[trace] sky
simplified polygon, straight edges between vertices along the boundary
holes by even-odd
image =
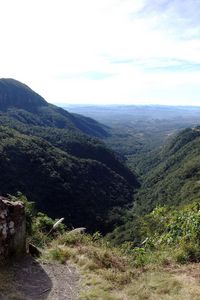
[[[49,102],[57,104],[149,104],[182,105],[200,105],[200,0],[40,0],[0,0],[0,78],[13,78],[26,84],[41,95]]]

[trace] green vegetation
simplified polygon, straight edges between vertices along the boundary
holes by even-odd
[[[110,135],[104,138],[105,143],[112,149],[118,153],[123,158],[125,158],[128,165],[133,171],[142,176],[146,174],[147,169],[146,162],[146,158],[158,158],[152,153],[167,142],[176,134],[185,128],[198,126],[200,122],[200,107],[177,107],[173,106],[145,105],[120,105],[88,106],[73,105],[66,107],[71,111],[83,114],[87,116],[91,117],[108,126]]]
[[[143,177],[143,184],[141,189],[138,194],[138,209],[148,212],[152,210],[157,205],[180,205],[183,203],[189,203],[200,198],[199,179],[200,170],[199,159],[198,159],[200,151],[200,133],[197,128],[195,129],[187,129],[181,132],[168,143],[159,151],[146,160],[143,160],[143,165],[146,170],[146,173]]]
[[[109,224],[108,216],[114,207],[126,205],[132,201],[132,188],[129,181],[113,171],[104,164],[95,160],[76,158],[54,147],[47,142],[39,138],[20,134],[14,130],[0,128],[0,158],[1,168],[0,179],[1,183],[0,192],[2,195],[11,194],[16,194],[19,190],[35,203],[38,210],[45,212],[52,217],[65,217],[66,223],[70,226],[85,226],[89,229],[94,231],[96,229],[104,231],[116,223]]]
[[[0,145],[0,194],[5,196],[9,194],[12,200],[20,200],[25,204],[26,210],[28,240],[42,249],[41,261],[57,261],[62,264],[70,261],[82,273],[82,299],[183,299],[199,299],[198,276],[194,278],[186,265],[196,274],[195,263],[200,263],[200,165],[199,161],[200,147],[200,128],[194,126],[198,119],[197,110],[193,111],[191,115],[187,113],[181,122],[176,119],[177,115],[168,107],[168,119],[162,119],[163,113],[162,109],[158,112],[152,108],[146,107],[145,121],[140,108],[135,108],[137,117],[134,121],[131,111],[122,118],[114,111],[114,119],[108,119],[105,126],[90,118],[68,112],[48,103],[41,97],[26,86],[13,80],[0,80]],[[56,218],[65,217],[65,224],[60,224],[56,230],[52,230]],[[82,234],[69,229],[85,226],[90,234]],[[136,177],[125,164],[125,160],[130,168],[137,171],[140,177],[141,187]],[[193,127],[177,132],[188,124]],[[152,113],[157,120],[147,113]]]
[[[80,299],[183,299],[198,299],[199,294],[198,273],[198,266],[191,265],[187,265],[187,269],[182,264],[199,261],[200,259],[198,248],[199,247],[200,215],[197,204],[183,207],[181,211],[164,207],[160,207],[156,209],[150,214],[141,219],[141,236],[147,236],[146,243],[141,247],[136,247],[131,243],[126,243],[116,247],[101,237],[99,233],[89,235],[71,231],[67,231],[59,235],[45,245],[40,260],[44,262],[48,262],[57,261],[64,264],[69,262],[74,265],[81,274],[81,288]],[[192,236],[187,234],[192,231]],[[195,221],[191,225],[191,219]]]
[[[121,221],[114,217],[113,210],[131,203],[133,190],[138,184],[135,176],[117,157],[114,152],[108,149],[103,142],[96,139],[97,136],[107,136],[107,127],[89,118],[71,114],[64,110],[48,103],[40,96],[24,85],[12,79],[1,79],[0,84],[0,136],[0,184],[0,195],[15,194],[19,191],[26,195],[35,205],[38,210],[48,214],[51,218],[64,217],[68,227],[85,226],[91,231],[99,230],[106,233]]]
[[[182,299],[184,295],[187,300],[198,299],[200,291],[198,281],[198,266],[189,263],[200,262],[200,211],[198,202],[189,205],[185,205],[180,209],[169,207],[158,207],[149,214],[137,218],[140,225],[138,233],[141,241],[139,246],[131,242],[122,243],[120,246],[113,246],[111,240],[103,238],[99,232],[90,235],[76,231],[70,231],[62,224],[54,231],[49,232],[56,220],[53,220],[45,215],[40,213],[36,213],[25,197],[20,194],[18,198],[24,201],[26,208],[26,214],[33,214],[32,223],[32,230],[29,236],[29,240],[40,247],[42,254],[38,261],[49,263],[57,261],[61,264],[69,263],[75,266],[81,275],[81,288],[80,299],[157,299]]]
[[[131,253],[135,258],[136,265],[143,265],[151,263],[168,263],[175,261],[180,263],[195,262],[200,262],[200,218],[199,201],[178,208],[169,206],[155,208],[151,213],[142,216],[138,216],[117,229],[108,235],[107,238],[112,244],[119,244],[123,242],[122,247],[126,253]]]

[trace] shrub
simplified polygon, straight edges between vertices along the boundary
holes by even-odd
[[[58,261],[63,264],[71,257],[71,253],[68,248],[57,247],[55,248],[50,250],[49,252],[50,258],[52,258],[54,260]]]
[[[77,232],[65,232],[65,233],[59,236],[58,238],[58,242],[65,245],[69,245],[73,246],[81,244],[86,244],[86,245],[91,243],[92,239],[93,238],[89,235]]]
[[[183,243],[180,247],[175,253],[175,258],[178,263],[196,262],[200,262],[200,249],[199,245],[196,245],[192,243]]]

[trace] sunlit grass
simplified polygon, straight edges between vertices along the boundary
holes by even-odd
[[[69,232],[61,235],[49,245],[49,248],[45,250],[41,259],[56,260],[63,263],[69,262],[75,266],[81,275],[81,286],[80,299],[85,300],[95,299],[104,300],[135,300],[142,300],[146,299],[155,300],[165,300],[170,299],[180,300],[184,299],[188,300],[199,299],[200,291],[199,281],[198,277],[194,278],[192,276],[193,272],[187,273],[187,266],[182,266],[177,264],[170,255],[170,251],[162,251],[155,253],[144,254],[145,265],[141,266],[133,260],[132,255],[124,255],[118,248],[112,247],[101,239],[95,241],[92,236],[84,234],[75,234],[72,236]]]

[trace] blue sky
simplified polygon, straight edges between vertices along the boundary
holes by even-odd
[[[200,105],[200,0],[195,0],[89,0],[9,0],[5,1],[0,0],[0,34],[1,38],[0,57],[0,76],[15,78],[27,84],[52,103],[119,104],[147,104]]]

